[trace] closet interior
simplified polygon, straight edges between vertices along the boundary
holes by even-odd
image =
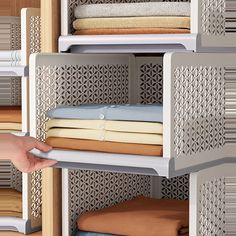
[[[235,27],[234,18],[235,4],[231,1],[191,1],[189,14],[191,25],[184,34],[138,34],[136,29],[135,34],[122,34],[128,30],[120,30],[118,36],[114,31],[114,26],[109,27],[110,35],[104,34],[104,29],[96,27],[94,23],[105,22],[104,18],[103,4],[111,3],[108,7],[113,10],[111,4],[135,3],[140,1],[61,1],[62,15],[61,21],[62,31],[59,40],[59,54],[40,54],[31,56],[30,67],[31,85],[30,89],[31,105],[31,134],[39,139],[49,141],[55,148],[47,154],[35,152],[36,155],[58,161],[57,167],[62,168],[62,221],[63,236],[72,235],[80,229],[79,235],[128,234],[123,232],[104,230],[104,226],[90,221],[93,217],[99,221],[103,212],[109,212],[109,207],[134,198],[141,195],[158,199],[164,198],[190,201],[188,213],[190,217],[188,232],[178,231],[176,235],[221,235],[235,234],[234,224],[233,207],[230,203],[230,197],[234,189],[234,174],[225,162],[234,162],[235,144],[234,146],[235,134],[234,130],[235,108],[234,102],[235,66],[231,63],[236,59],[234,54],[226,53],[230,50],[234,50],[235,42],[233,42]],[[163,155],[142,155],[101,151],[94,150],[99,147],[94,145],[93,149],[72,145],[68,139],[76,143],[81,142],[81,136],[71,135],[86,118],[79,118],[78,114],[85,115],[89,104],[105,105],[105,112],[96,113],[106,122],[111,110],[125,104],[138,104],[159,104],[163,108],[162,135]],[[105,136],[90,139],[103,142],[107,141],[107,132]],[[120,226],[119,222],[114,222],[111,216],[111,221],[114,226]],[[231,23],[231,33],[227,27],[226,21]],[[92,6],[99,11],[94,13]],[[232,17],[226,18],[229,11]],[[87,14],[95,14],[92,18]],[[80,108],[87,108],[81,112]],[[100,13],[99,19],[90,19],[98,17]]]

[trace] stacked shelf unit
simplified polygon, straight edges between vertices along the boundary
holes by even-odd
[[[150,196],[160,198],[190,199],[190,236],[235,235],[234,199],[235,165],[235,156],[236,150],[235,115],[236,54],[228,52],[236,52],[235,33],[228,25],[229,17],[235,19],[235,9],[230,7],[233,1],[223,0],[191,0],[191,34],[185,35],[79,36],[72,36],[73,9],[79,4],[112,2],[114,1],[84,1],[62,0],[62,35],[59,40],[59,54],[39,54],[31,56],[30,66],[31,134],[41,140],[45,140],[46,134],[47,111],[59,105],[97,104],[102,103],[115,104],[138,103],[163,103],[163,157],[142,156],[89,152],[54,150],[46,154],[35,151],[38,156],[59,161],[56,167],[63,168],[63,194],[62,198],[63,216],[63,236],[69,236],[74,232],[76,218],[84,212],[110,206],[138,195]],[[139,2],[134,0],[118,0],[115,2]]]
[[[22,113],[22,132],[16,135],[24,136],[29,134],[29,96],[28,92],[29,84],[29,77],[28,73],[29,57],[30,53],[40,52],[40,9],[30,8],[32,9],[22,9],[21,16],[21,23],[17,25],[18,29],[11,32],[18,32],[12,35],[11,43],[21,42],[21,45],[17,47],[13,47],[10,49],[21,49],[21,66],[0,67],[0,76],[1,90],[6,93],[1,95],[1,105],[9,105],[9,101],[13,105],[21,105]],[[14,165],[7,161],[8,171],[6,174],[8,185],[3,187],[13,188],[22,193],[22,217],[0,217],[0,230],[11,230],[23,233],[30,233],[39,230],[41,227],[41,212],[35,210],[35,202],[41,201],[32,197],[34,192],[39,191],[36,189],[40,188],[39,183],[35,184],[31,174],[21,174],[14,166]],[[12,29],[16,29],[15,25]]]

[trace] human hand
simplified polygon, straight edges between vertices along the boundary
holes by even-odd
[[[0,134],[0,159],[10,159],[17,169],[18,169],[23,172],[28,173],[48,167],[53,165],[57,163],[56,161],[51,160],[47,160],[39,158],[30,153],[31,150],[35,148],[43,152],[47,152],[51,150],[52,148],[46,144],[37,140],[37,139],[30,137],[19,137],[12,134]]]

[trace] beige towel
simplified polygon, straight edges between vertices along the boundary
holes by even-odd
[[[0,130],[16,130],[21,131],[22,129],[22,127],[21,123],[9,123],[11,122],[7,123],[1,123],[0,121]]]
[[[119,28],[123,29],[132,28],[155,28],[153,27],[162,28],[183,28],[190,29],[190,17],[122,17],[120,18],[94,18],[78,19],[73,22],[73,26],[75,30],[90,29],[104,29],[108,28],[110,29]]]
[[[136,122],[122,121],[100,120],[88,120],[56,119],[52,119],[47,122],[47,130],[51,129],[52,128],[73,128],[84,129],[103,130],[121,132],[141,133],[145,133],[162,134],[163,132],[163,124],[159,123],[149,122]]]
[[[107,141],[117,142],[128,143],[149,144],[156,145],[162,145],[163,143],[163,136],[158,134],[151,134],[135,133],[121,132],[105,131],[101,130],[81,129],[67,129],[53,128],[55,129],[50,129],[47,133],[47,138],[52,137],[74,138],[75,139],[86,139],[90,140]]]

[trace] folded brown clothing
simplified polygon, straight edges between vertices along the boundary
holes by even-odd
[[[163,154],[163,146],[157,145],[135,144],[123,143],[113,142],[88,140],[80,139],[60,138],[52,137],[46,139],[46,143],[54,148],[75,150],[88,151],[106,152],[111,153],[130,154],[137,155],[158,156],[162,156]]]
[[[161,232],[161,236],[180,236],[182,231],[182,235],[187,235],[186,229],[188,229],[189,223],[189,208],[188,201],[181,200],[155,199],[140,196],[136,198],[99,211],[84,213],[77,221],[78,230],[93,232],[119,235],[140,236],[158,236]]]
[[[22,194],[19,192],[13,189],[0,189],[0,216],[11,216],[20,217],[22,214]]]
[[[126,35],[133,34],[189,34],[190,32],[190,30],[186,29],[166,28],[131,28],[127,29],[89,29],[79,30],[74,33],[74,35],[119,35],[128,34]]]
[[[7,107],[1,106],[0,109],[0,122],[10,122],[21,123],[21,107],[19,106],[5,106]]]

